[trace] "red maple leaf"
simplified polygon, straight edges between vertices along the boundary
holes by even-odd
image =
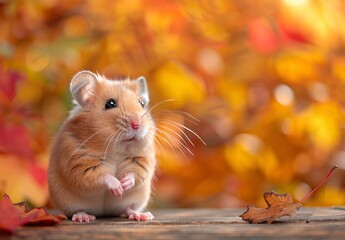
[[[7,194],[4,194],[3,199],[0,200],[0,231],[12,233],[19,227],[25,225],[42,225],[49,226],[57,224],[61,222],[61,220],[68,219],[63,215],[53,215],[49,213],[43,208],[35,208],[28,211],[23,203],[17,204],[13,204],[10,198]]]
[[[24,224],[32,218],[34,217],[32,216],[23,216],[19,210],[18,212],[18,207],[17,207],[13,205],[11,200],[8,195],[5,194],[2,200],[0,200],[0,231],[13,232],[15,229]]]

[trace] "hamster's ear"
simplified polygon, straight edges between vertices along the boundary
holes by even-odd
[[[136,83],[138,84],[139,94],[141,98],[142,102],[143,100],[145,105],[147,105],[149,102],[149,93],[148,91],[146,79],[142,76],[136,79]]]
[[[92,90],[95,85],[97,81],[97,78],[95,74],[89,71],[84,70],[86,71],[81,71],[76,74],[72,79],[70,85],[70,90],[72,94],[72,95],[79,105],[83,107],[86,106],[92,95]]]

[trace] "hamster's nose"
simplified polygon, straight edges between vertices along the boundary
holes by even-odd
[[[140,128],[139,119],[136,117],[132,117],[130,120],[130,124],[132,129],[134,130],[138,130]]]

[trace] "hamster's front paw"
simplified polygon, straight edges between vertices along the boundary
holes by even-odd
[[[122,189],[126,191],[132,189],[130,188],[134,187],[135,183],[135,177],[133,173],[126,173],[124,177],[122,178],[120,182],[121,182]]]
[[[124,193],[123,187],[121,186],[121,182],[115,177],[109,174],[108,174],[104,176],[103,180],[108,189],[116,196],[122,196]]]

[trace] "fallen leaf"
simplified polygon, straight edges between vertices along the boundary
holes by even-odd
[[[247,206],[247,211],[240,215],[242,219],[251,223],[271,223],[278,218],[285,216],[293,216],[298,209],[303,205],[299,202],[294,203],[292,198],[290,194],[286,193],[287,194],[280,194],[273,192],[264,192],[264,198],[268,206],[267,208],[258,208],[251,206]]]
[[[20,226],[24,224],[32,218],[32,216],[23,216],[19,210],[18,212],[18,206],[13,205],[11,200],[8,195],[5,194],[3,197],[4,198],[0,200],[0,231],[11,232],[12,232]]]
[[[240,216],[244,221],[248,221],[250,223],[271,223],[278,218],[285,216],[293,216],[296,212],[302,205],[302,203],[314,193],[318,188],[322,186],[325,181],[330,177],[333,172],[337,167],[336,165],[330,169],[328,173],[316,187],[301,200],[295,203],[289,193],[284,194],[280,194],[273,192],[267,192],[263,195],[265,200],[268,207],[266,208],[257,208],[250,205],[248,206],[246,211],[242,214]]]
[[[25,213],[24,215],[29,217],[31,216],[35,216],[29,220],[25,225],[45,226],[51,226],[57,224],[61,222],[61,220],[65,220],[68,218],[64,215],[53,215],[47,212],[45,208],[35,208]]]
[[[0,200],[0,231],[8,232],[12,233],[19,227],[25,225],[50,226],[55,225],[59,223],[63,220],[68,219],[63,215],[53,215],[49,213],[43,208],[35,208],[28,211],[26,208],[24,203],[13,204],[10,198],[7,194],[4,194],[3,199]]]

